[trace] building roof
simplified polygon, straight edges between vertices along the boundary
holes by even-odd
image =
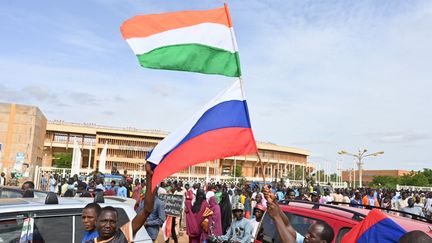
[[[150,129],[140,129],[129,127],[117,127],[111,126],[99,125],[92,123],[77,123],[55,120],[53,121],[49,121],[47,125],[47,131],[55,131],[69,133],[96,135],[96,133],[110,133],[127,135],[136,136],[147,136],[156,137],[162,139],[166,137],[170,132],[160,130]],[[278,145],[273,143],[265,142],[261,142],[257,141],[257,146],[259,149],[266,150],[282,152],[286,152],[309,156],[310,152],[306,150],[302,149]]]
[[[302,149],[284,146],[279,145],[267,142],[261,142],[257,141],[257,145],[259,149],[266,150],[276,151],[280,151],[292,153],[299,154],[307,156],[311,155],[310,154],[310,152],[306,150]]]
[[[109,133],[129,135],[136,136],[149,136],[163,138],[167,136],[168,132],[160,130],[153,129],[139,129],[131,127],[117,127],[113,126],[99,125],[92,123],[79,123],[67,122],[55,120],[56,121],[49,121],[47,125],[47,131],[57,131],[61,132],[74,133],[94,135],[99,132],[100,133]]]

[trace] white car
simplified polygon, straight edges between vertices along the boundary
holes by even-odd
[[[52,204],[55,200],[46,203],[45,198],[22,198],[0,199],[0,242],[20,242],[20,238],[22,233],[25,220],[33,219],[33,242],[60,243],[80,243],[84,234],[84,230],[81,219],[82,211],[87,204],[93,202],[93,198],[62,198],[60,197],[57,204]],[[118,225],[120,226],[134,218],[136,214],[130,203],[119,198],[110,197],[104,199],[104,203],[100,203],[100,207],[111,206],[117,209],[118,215]],[[137,233],[133,242],[153,242],[143,226]]]

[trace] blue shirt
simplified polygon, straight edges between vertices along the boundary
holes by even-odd
[[[127,197],[127,189],[123,186],[121,187],[119,187],[117,191],[117,196],[122,197]]]
[[[145,225],[146,231],[153,241],[156,241],[159,231],[160,228],[163,224],[166,219],[163,202],[157,197],[155,197],[154,205],[153,210],[146,220]],[[144,209],[144,201],[140,202],[140,206],[136,211],[137,213]]]
[[[93,240],[95,238],[99,236],[98,232],[96,229],[92,231],[84,231],[87,233],[85,233],[83,238],[81,242],[82,243],[84,243],[89,240]]]

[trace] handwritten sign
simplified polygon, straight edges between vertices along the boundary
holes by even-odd
[[[176,217],[180,217],[181,213],[182,213],[183,197],[182,195],[166,194],[159,194],[159,196],[160,200],[164,202],[165,209],[165,213],[166,215],[170,215]]]

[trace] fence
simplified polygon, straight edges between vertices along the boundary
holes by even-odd
[[[432,191],[432,187],[420,187],[416,186],[400,185],[396,185],[396,189],[399,190],[404,190],[421,191]]]

